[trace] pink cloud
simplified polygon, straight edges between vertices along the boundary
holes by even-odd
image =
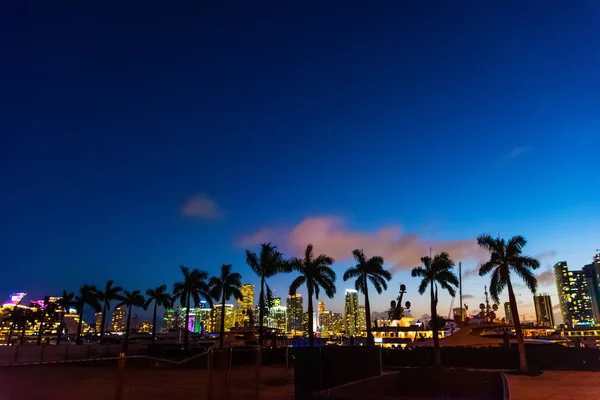
[[[556,280],[555,279],[555,275],[553,271],[554,270],[546,270],[537,275],[537,281],[540,286],[549,286],[555,284]]]
[[[205,194],[197,194],[185,202],[181,210],[182,216],[206,219],[219,219],[222,215],[221,209],[217,203]]]
[[[432,247],[435,253],[447,251],[454,260],[474,259],[480,261],[486,258],[487,253],[478,246],[475,239],[471,239],[448,241],[427,241],[417,234],[403,233],[399,226],[392,226],[384,227],[374,232],[355,231],[347,228],[342,218],[330,216],[306,218],[297,225],[290,229],[274,228],[266,228],[244,237],[240,241],[241,247],[249,247],[265,242],[272,242],[295,255],[299,255],[308,243],[313,243],[316,252],[325,253],[338,261],[351,260],[351,251],[356,248],[362,248],[367,255],[382,255],[387,263],[393,263],[392,271],[402,269],[410,269],[420,264],[420,257],[429,254],[429,247]]]

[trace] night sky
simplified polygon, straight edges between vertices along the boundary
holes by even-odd
[[[0,13],[2,96],[0,120],[0,298],[21,290],[30,293],[30,299],[112,279],[129,290],[171,284],[180,278],[179,264],[216,273],[222,263],[232,263],[248,283],[258,283],[245,263],[244,249],[258,250],[258,243],[272,240],[286,255],[299,255],[308,242],[337,259],[338,295],[327,307],[341,312],[344,289],[354,285],[340,281],[354,247],[363,247],[367,255],[382,254],[394,274],[389,292],[373,299],[374,311],[382,311],[405,282],[416,318],[429,310],[429,299],[416,294],[417,280],[408,273],[427,252],[447,250],[466,272],[464,288],[471,309],[483,300],[483,285],[490,281],[472,273],[482,257],[474,238],[483,232],[506,237],[522,233],[529,241],[526,252],[542,260],[540,291],[551,293],[558,304],[551,265],[563,259],[579,270],[600,246],[600,162],[600,4],[596,1],[495,2],[485,1],[213,1],[181,2],[131,2],[118,6],[92,2],[4,1]],[[294,274],[272,279],[277,296],[285,296]],[[519,288],[526,318],[533,319],[531,294]],[[440,314],[447,315],[450,297],[441,297]]]

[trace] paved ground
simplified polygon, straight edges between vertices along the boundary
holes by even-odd
[[[600,399],[600,373],[596,372],[551,371],[546,371],[542,375],[533,377],[506,374],[512,400],[543,400]]]
[[[53,365],[47,366],[13,367],[0,369],[0,400],[30,400],[34,399],[59,400],[112,400],[116,399],[117,373],[116,368],[84,366]],[[192,398],[201,400],[210,398],[214,400],[227,399],[226,372],[213,370],[210,389],[208,382],[209,374],[204,370],[171,370],[127,369],[122,400],[134,400],[138,399],[153,400]],[[285,367],[262,367],[260,373],[260,386],[256,384],[256,369],[251,367],[233,369],[230,376],[231,387],[228,399],[293,399],[293,385],[287,383]],[[208,397],[209,389],[213,395]]]

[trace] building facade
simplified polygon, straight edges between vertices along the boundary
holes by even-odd
[[[228,331],[235,326],[235,312],[233,304],[225,304],[225,323],[224,327],[225,331]],[[215,305],[217,304],[213,305],[212,322],[212,332],[220,332],[221,328],[221,320],[222,304]]]
[[[365,306],[360,305],[358,308],[358,331],[357,335],[361,336],[366,335],[366,313]]]
[[[546,294],[538,294],[533,297],[536,314],[536,321],[538,326],[553,327],[555,323],[550,295]]]
[[[249,323],[249,315],[248,311],[254,312],[254,284],[245,284],[239,289],[242,295],[242,299],[237,301],[238,312],[236,314],[238,323],[243,326],[245,324]]]
[[[571,327],[581,325],[594,325],[594,320],[590,280],[584,271],[569,271],[567,262],[562,261],[555,264],[554,269],[562,317],[565,325]]]
[[[350,289],[346,289],[345,294],[344,319],[344,331],[346,336],[355,336],[359,335],[359,322],[358,313],[359,309],[358,298],[358,294],[356,290]]]
[[[287,315],[287,333],[293,336],[298,335],[298,336],[302,335],[303,327],[303,299],[300,293],[293,295],[289,295],[287,299],[286,309]]]
[[[113,332],[125,332],[126,326],[125,324],[126,320],[126,311],[124,306],[116,308],[113,312],[111,323],[111,327]]]
[[[95,329],[96,333],[101,333],[103,328],[102,325],[102,312],[97,312],[99,313],[95,313]]]
[[[596,324],[600,324],[600,253],[593,256],[593,262],[584,266],[583,271],[585,274],[588,281],[588,285],[590,289],[590,294],[592,298],[592,308],[594,319]]]
[[[507,324],[513,324],[513,319],[510,304],[510,302],[505,302],[504,305],[505,316],[505,320]]]

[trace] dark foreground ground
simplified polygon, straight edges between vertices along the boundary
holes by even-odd
[[[44,366],[13,367],[0,369],[0,400],[31,400],[35,399],[56,400],[114,400],[117,388],[117,369],[113,367],[102,367],[67,365],[48,365]],[[122,400],[200,399],[227,399],[226,371],[214,371],[210,374],[205,370],[171,370],[133,369],[126,369]],[[293,399],[293,384],[287,383],[285,367],[262,367],[258,381],[255,367],[243,367],[231,370],[230,381],[229,398],[233,400],[240,399],[256,399],[259,392],[261,399]]]

